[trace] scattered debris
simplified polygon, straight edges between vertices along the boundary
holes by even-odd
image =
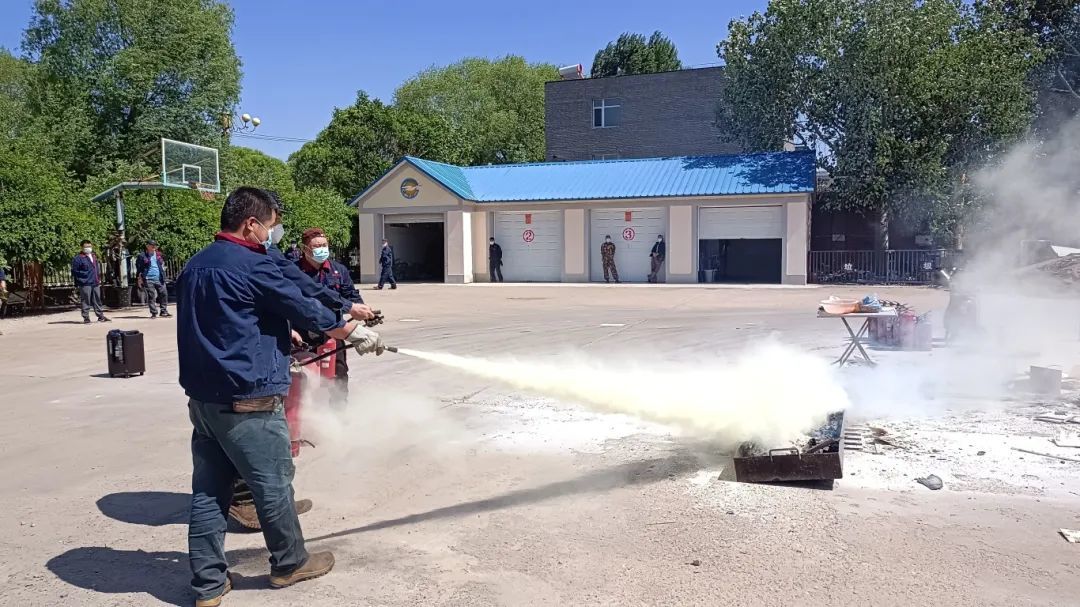
[[[1057,447],[1080,448],[1080,435],[1064,435],[1053,439],[1052,441]]]
[[[1080,459],[1066,457],[1045,453],[1015,447],[1010,448],[1016,451],[1040,456],[1060,460],[1080,463]]]
[[[1059,529],[1059,533],[1070,543],[1080,543],[1080,530],[1073,530],[1063,528]]]
[[[664,525],[673,524],[677,522],[675,521],[659,521],[661,522],[657,522],[647,523],[646,526],[651,526]]]
[[[977,456],[982,456],[986,454],[986,451],[981,450],[977,452]]]
[[[1050,413],[1044,414],[1035,417],[1034,420],[1037,421],[1060,424],[1069,423],[1080,423],[1080,416],[1061,413]]]
[[[696,559],[688,563],[692,566],[697,567],[701,566],[701,561],[697,559]]]
[[[926,477],[914,479],[919,483],[931,490],[939,490],[943,488],[943,482],[938,476],[931,474]]]

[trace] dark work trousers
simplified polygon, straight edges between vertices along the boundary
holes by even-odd
[[[81,313],[84,320],[90,320],[89,312],[92,307],[98,319],[104,318],[104,314],[100,286],[82,286],[78,288],[81,308]]]
[[[160,314],[165,316],[169,315],[168,309],[168,298],[167,287],[163,281],[155,281],[145,280],[144,283],[150,314],[155,317]]]
[[[389,283],[392,287],[396,287],[396,281],[393,274],[393,270],[391,266],[382,266],[378,287],[382,288],[385,283]]]
[[[266,544],[270,553],[271,575],[287,575],[305,563],[308,557],[295,507],[292,483],[295,471],[290,449],[289,433],[281,403],[272,412],[234,413],[230,404],[210,403],[189,399],[189,416],[193,426],[191,448],[193,461],[192,490],[188,543],[193,588],[197,599],[209,599],[222,594],[228,567],[225,557],[224,544],[229,506],[233,496],[234,480],[239,476],[248,481]]]
[[[501,261],[497,262],[490,262],[489,264],[490,268],[489,269],[490,280],[493,282],[503,282],[503,275],[501,269]]]

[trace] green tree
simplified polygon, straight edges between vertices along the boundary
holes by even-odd
[[[452,159],[472,165],[481,164],[543,161],[545,153],[544,126],[544,83],[557,78],[557,68],[550,64],[529,64],[522,57],[509,56],[496,60],[468,58],[448,66],[428,69],[401,85],[395,93],[395,104],[399,109],[438,116],[450,124],[464,146],[460,157]]]
[[[1064,121],[1080,112],[1080,3],[1076,0],[999,0],[1001,9],[1010,25],[1037,37],[1045,53],[1045,62],[1034,72],[1033,79],[1039,95],[1039,128],[1052,137]]]
[[[344,247],[349,243],[351,220],[354,210],[346,204],[346,198],[324,188],[306,188],[299,191],[294,184],[290,168],[285,162],[252,149],[240,147],[230,147],[224,153],[223,170],[229,189],[247,185],[273,190],[280,198],[285,206],[284,221],[286,241],[298,240],[303,231],[310,227],[321,227],[336,247]]]
[[[161,136],[218,146],[220,116],[233,111],[240,93],[240,64],[230,39],[233,17],[230,7],[216,0],[36,0],[32,20],[24,35],[23,50],[35,66],[30,97],[34,113],[46,125],[61,158],[76,178],[83,180],[116,159],[138,162],[154,151]]]
[[[677,49],[671,41],[658,30],[647,39],[641,34],[623,33],[616,41],[610,42],[595,55],[591,69],[591,77],[597,78],[621,75],[655,73],[682,69],[682,64],[678,57]]]
[[[445,162],[458,163],[462,158],[460,137],[446,119],[436,114],[389,106],[361,92],[352,107],[335,109],[329,125],[318,134],[315,140],[307,143],[291,156],[289,161],[297,189],[328,189],[342,199],[351,198],[372,183],[404,155],[412,155]]]
[[[881,219],[882,246],[888,246],[888,222],[901,215],[908,224],[927,225],[944,238],[959,239],[959,227],[977,202],[967,187],[967,177],[1026,131],[1033,111],[1033,95],[1026,79],[1040,55],[1035,37],[1007,26],[1004,13],[988,3],[972,5],[959,0],[880,0],[874,3],[851,0],[771,0],[766,11],[731,23],[728,38],[718,46],[728,77],[720,118],[732,139],[748,149],[778,149],[789,139],[819,151],[819,163],[831,173],[832,185],[827,199],[832,207],[860,210]]]

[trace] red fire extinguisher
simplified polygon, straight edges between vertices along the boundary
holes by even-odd
[[[333,352],[337,347],[337,342],[333,339],[329,339],[318,347],[315,354],[317,356],[327,355],[326,357],[318,361],[319,373],[321,377],[328,379],[334,379],[336,376],[336,358],[338,354]]]

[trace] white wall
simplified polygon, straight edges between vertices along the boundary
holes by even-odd
[[[469,283],[473,282],[472,229],[471,213],[466,211],[448,211],[446,215],[445,231],[446,251],[446,283]]]

